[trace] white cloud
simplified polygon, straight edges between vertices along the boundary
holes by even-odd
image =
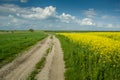
[[[82,25],[94,26],[95,24],[92,19],[88,18],[84,18],[81,22],[81,26]]]
[[[0,6],[0,11],[3,13],[14,13],[18,12],[21,13],[22,11],[26,11],[25,8],[21,8],[16,5],[10,4],[4,4]]]
[[[56,8],[52,6],[48,6],[50,7],[45,7],[44,9],[39,7],[35,8],[28,9],[28,12],[30,13],[22,13],[22,17],[27,18],[31,18],[44,19],[51,17],[55,17],[56,15]]]
[[[89,9],[87,10],[86,10],[82,13],[87,17],[92,18],[96,16],[97,14],[94,9]]]
[[[13,18],[15,16],[12,15],[8,15],[9,18]]]
[[[15,15],[20,16],[20,14],[18,13]]]
[[[63,13],[62,14],[60,17],[60,18],[65,19],[73,19],[74,21],[75,18],[76,17],[69,14]]]
[[[25,3],[29,1],[27,0],[20,0],[21,3]]]
[[[63,14],[59,16],[60,20],[64,22],[69,23],[75,20],[76,19],[75,16],[69,15],[71,14],[61,13]]]

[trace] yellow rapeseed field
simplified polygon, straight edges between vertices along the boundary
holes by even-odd
[[[99,36],[86,34],[74,33],[60,33],[63,35],[67,37],[74,42],[79,43],[77,44],[82,44],[80,43],[85,44],[82,46],[86,45],[90,45],[91,46],[90,50],[92,51],[93,50],[96,52],[93,54],[97,54],[100,53],[100,56],[106,58],[104,59],[105,61],[104,62],[112,61],[113,59],[111,58],[115,58],[114,61],[116,64],[117,64],[119,60],[114,57],[116,57],[120,59],[120,42],[115,40],[110,39],[105,37],[101,37]]]
[[[78,47],[80,51],[81,50],[85,49],[84,51],[88,53],[86,54],[83,53],[85,60],[82,61],[81,59],[79,60],[83,62],[79,62],[81,63],[79,64],[84,63],[82,64],[86,63],[91,65],[86,65],[89,66],[89,68],[90,69],[91,69],[90,67],[94,68],[96,68],[95,70],[96,70],[93,74],[96,72],[97,76],[101,74],[102,76],[101,78],[98,78],[101,80],[103,76],[104,75],[104,78],[108,79],[112,78],[112,80],[118,80],[118,77],[120,80],[120,33],[118,32],[119,33],[107,32],[109,33],[102,32],[96,33],[98,32],[92,33],[93,32],[88,33],[59,33],[59,35],[61,35],[67,38],[72,42],[79,45]],[[90,79],[95,80],[93,79],[98,79],[97,77],[95,78],[92,75]],[[80,54],[78,50],[78,54],[77,56],[81,55],[81,52]],[[110,76],[113,76],[109,78],[106,78]],[[89,58],[90,59],[86,59],[85,57]],[[91,70],[88,70],[88,72],[89,71]],[[92,70],[94,71],[94,69]],[[84,77],[83,79],[85,79]],[[90,63],[91,61],[91,64]],[[89,75],[89,72],[88,73]]]

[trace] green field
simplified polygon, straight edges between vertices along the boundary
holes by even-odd
[[[43,32],[39,31],[30,32],[28,31],[14,31],[14,33],[8,32],[1,32],[0,35],[0,67],[1,67],[6,64],[12,61],[14,58],[27,49],[31,46],[33,45],[47,36],[48,35]]]
[[[119,80],[120,78],[120,32],[98,32],[76,33],[72,32],[74,33],[58,33],[57,35],[61,43],[63,49],[64,55],[65,66],[66,70],[65,75],[65,80]]]

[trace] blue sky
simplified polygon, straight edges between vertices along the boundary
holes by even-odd
[[[0,30],[17,29],[21,30],[22,29],[30,29],[28,28],[47,30],[120,30],[120,0],[0,0]]]

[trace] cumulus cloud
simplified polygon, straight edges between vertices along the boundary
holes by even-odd
[[[22,17],[27,18],[31,18],[44,19],[51,17],[55,17],[56,15],[56,8],[52,6],[51,6],[44,8],[44,9],[39,7],[35,8],[27,9],[29,10],[27,11],[31,13],[23,13],[22,16]]]
[[[59,16],[60,20],[64,22],[69,23],[75,20],[76,20],[75,16],[69,15],[71,14],[61,13],[63,14]]]
[[[56,8],[52,6],[49,6],[44,8],[38,7],[26,8],[22,8],[18,6],[11,4],[5,4],[1,6],[0,5],[0,9],[2,13],[6,13],[9,12],[9,14],[14,14],[15,16],[15,14],[20,17],[26,18],[30,18],[43,19],[51,17],[55,17],[57,15]]]
[[[0,6],[0,9],[1,13],[16,14],[18,11],[20,13],[24,11],[25,12],[26,11],[25,8],[21,8],[16,5],[10,4],[4,4]]]
[[[8,15],[9,18],[13,18],[15,16],[12,15]]]
[[[95,24],[92,19],[88,18],[84,18],[81,23],[81,25],[85,25],[94,26]]]
[[[94,9],[87,9],[89,10],[84,10],[83,14],[87,17],[92,18],[96,16],[97,14]]]

